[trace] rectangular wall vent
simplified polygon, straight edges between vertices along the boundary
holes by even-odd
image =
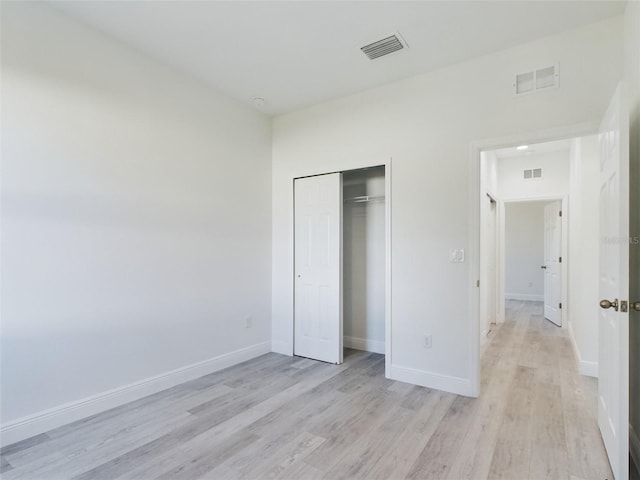
[[[367,45],[361,48],[362,52],[364,52],[367,57],[372,60],[406,48],[407,46],[398,33]]]
[[[556,88],[559,86],[559,68],[557,64],[518,74],[517,74],[513,83],[514,93],[516,96],[544,91]]]
[[[538,179],[542,178],[542,168],[535,168],[533,169],[525,169],[523,172],[523,178],[526,180],[534,179]]]

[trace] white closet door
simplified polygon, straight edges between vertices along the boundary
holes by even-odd
[[[342,238],[342,174],[336,173],[299,179],[295,180],[294,190],[295,220],[295,291],[294,354],[331,363],[342,363]]]

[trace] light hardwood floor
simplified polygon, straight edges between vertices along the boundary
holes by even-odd
[[[327,479],[360,478],[383,479],[478,479],[491,478],[520,479],[612,479],[595,418],[597,381],[578,375],[567,332],[542,319],[540,303],[509,302],[507,322],[492,331],[482,357],[482,395],[477,400],[384,379],[384,356],[349,350],[341,367],[272,353],[2,449],[2,479],[113,479],[117,478],[208,479]]]

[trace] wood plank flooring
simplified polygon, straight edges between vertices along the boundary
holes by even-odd
[[[596,380],[578,375],[567,332],[542,319],[542,304],[531,302],[508,302],[508,321],[493,330],[482,354],[482,397],[473,399],[388,380],[384,376],[384,356],[352,350],[346,352],[344,365],[336,366],[305,359],[269,354],[1,449],[1,479],[278,479],[535,479],[613,479],[596,424]]]

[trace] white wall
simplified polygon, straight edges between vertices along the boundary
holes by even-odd
[[[391,158],[391,218],[392,294],[389,375],[436,388],[471,394],[475,393],[475,343],[469,302],[477,279],[470,276],[470,264],[478,258],[468,258],[466,263],[449,263],[449,249],[470,247],[469,155],[471,142],[599,120],[622,73],[622,18],[615,18],[543,39],[437,71],[277,117],[273,126],[273,349],[291,355],[293,332],[292,178],[299,175],[342,170],[366,162],[382,163]],[[512,74],[532,66],[557,62],[562,66],[560,89],[514,99],[511,89]],[[423,334],[432,334],[433,348],[423,348]]]
[[[635,243],[640,237],[640,191],[637,187],[640,183],[640,2],[632,1],[627,4],[625,15],[625,80],[629,102],[630,150],[630,197],[631,205],[630,233]],[[630,318],[630,443],[631,451],[637,465],[640,465],[640,313],[632,312]],[[640,301],[640,245],[633,243],[630,247],[630,301]]]
[[[3,3],[2,9],[2,426],[49,409],[227,354],[250,348],[227,361],[270,350],[271,146],[270,119],[71,20],[40,3]],[[188,371],[194,376],[219,363],[213,362]],[[245,316],[252,316],[253,328],[245,328]],[[3,432],[4,443],[18,438]],[[79,407],[72,416],[91,413]],[[149,384],[136,394],[148,393]]]
[[[576,138],[572,143],[570,165],[571,171],[569,213],[569,284],[568,307],[569,322],[582,374],[597,376],[598,347],[599,289],[599,244],[600,240],[599,219],[599,154],[598,136]]]
[[[506,204],[505,209],[505,298],[510,299],[515,299],[533,301],[544,301],[544,276],[543,271],[540,267],[544,264],[544,212],[545,202],[517,202]]]
[[[568,194],[569,184],[569,150],[554,152],[526,155],[499,159],[497,168],[498,188],[498,194],[502,200],[513,199],[523,199],[539,197],[560,197]],[[523,170],[542,167],[543,177],[539,179],[524,179]]]
[[[345,201],[343,222],[344,234],[343,244],[344,298],[344,342],[345,346],[384,354],[385,326],[385,209],[384,199],[385,189],[384,168],[346,173],[343,177],[345,183],[344,192]],[[351,203],[347,199],[363,195],[384,198],[364,203]]]

